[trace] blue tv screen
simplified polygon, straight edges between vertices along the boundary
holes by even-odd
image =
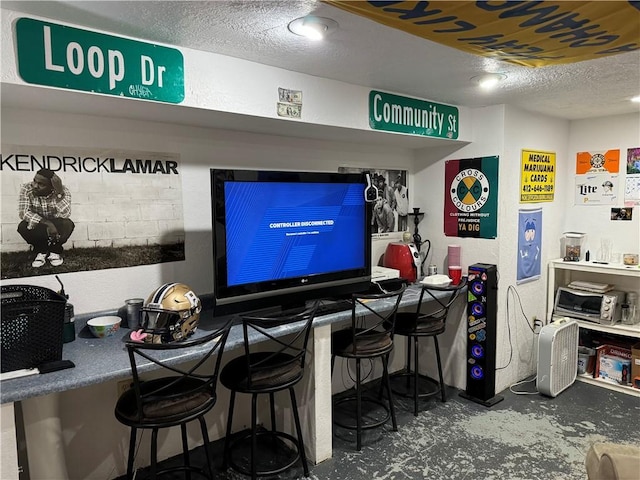
[[[285,303],[290,300],[306,300],[319,296],[339,296],[363,287],[363,282],[369,283],[371,263],[369,210],[364,197],[365,184],[360,174],[255,171],[239,170],[212,170],[212,178],[215,266],[215,295],[218,306],[255,300],[255,306],[277,302]]]

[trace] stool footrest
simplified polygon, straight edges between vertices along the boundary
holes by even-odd
[[[180,471],[184,471],[184,472],[188,471],[199,475],[207,479],[212,480],[212,477],[206,473],[204,469],[198,467],[190,466],[188,467],[183,465],[181,466],[177,466],[165,468],[156,472],[156,474],[158,477],[165,474],[172,473]]]
[[[392,391],[394,394],[405,398],[414,398],[414,389],[413,385],[414,379],[414,373],[412,372],[401,371],[390,375],[390,379]],[[436,380],[424,375],[420,374],[418,375],[419,387],[426,387],[423,392],[418,392],[418,398],[427,398],[438,394],[441,392],[440,387],[440,383]],[[409,379],[409,385],[405,385]]]
[[[369,403],[380,407],[385,411],[384,418],[377,420],[367,422],[363,422],[360,428],[364,430],[376,428],[386,423],[391,417],[389,407],[381,400],[373,398],[369,396],[362,396],[361,399],[362,404]],[[348,402],[357,402],[357,396],[353,395],[340,398],[334,401],[334,407]],[[357,430],[357,426],[355,423],[349,424],[342,422],[338,419],[334,417],[334,423],[340,427],[352,430]],[[354,413],[356,409],[354,405],[353,409]]]
[[[256,453],[257,471],[257,476],[268,476],[280,473],[288,469],[298,462],[300,458],[299,446],[298,441],[295,437],[285,432],[268,430],[261,428],[256,433],[257,449]],[[240,433],[230,441],[228,464],[235,470],[245,475],[251,476],[251,430],[249,429]],[[237,452],[240,448],[247,452],[245,460],[248,468],[242,465],[234,459],[234,451]],[[260,464],[265,462],[267,458],[269,466]],[[277,461],[284,462],[279,465],[273,465]],[[294,448],[291,448],[284,440],[288,441]]]

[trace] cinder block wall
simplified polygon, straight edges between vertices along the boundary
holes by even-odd
[[[104,173],[96,174],[68,172],[58,172],[64,184],[72,194],[72,218],[76,227],[65,248],[112,247],[167,244],[184,241],[183,206],[181,176],[123,173]],[[16,231],[19,223],[18,210],[19,185],[32,181],[36,172],[11,172],[3,171],[1,177],[1,200],[0,211],[3,219],[1,232],[3,252],[28,251],[28,246]]]

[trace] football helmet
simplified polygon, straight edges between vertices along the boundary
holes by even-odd
[[[150,295],[142,309],[141,328],[146,335],[145,342],[152,343],[167,343],[184,340],[193,334],[197,329],[201,308],[201,301],[188,285],[180,283],[167,283],[158,288]]]

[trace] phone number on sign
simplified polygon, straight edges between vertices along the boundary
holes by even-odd
[[[553,190],[553,185],[524,185],[522,189],[523,192],[552,192]]]

